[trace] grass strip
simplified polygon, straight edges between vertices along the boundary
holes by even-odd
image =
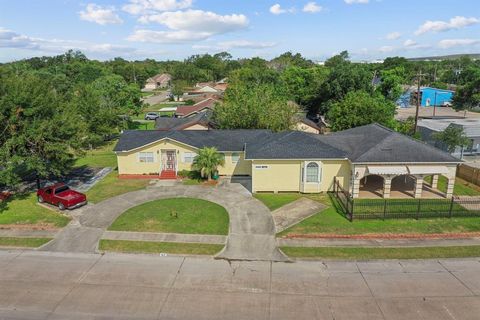
[[[160,253],[181,254],[204,255],[213,255],[219,252],[225,245],[213,244],[180,243],[164,242],[129,241],[125,240],[101,240],[99,247],[101,251],[111,251],[129,253]]]

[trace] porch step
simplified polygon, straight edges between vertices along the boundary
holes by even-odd
[[[159,178],[163,180],[175,180],[177,178],[176,173],[175,171],[162,171]]]

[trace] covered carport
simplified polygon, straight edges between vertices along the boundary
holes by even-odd
[[[409,164],[401,165],[376,164],[372,165],[355,166],[355,176],[353,180],[352,193],[354,198],[450,198],[453,194],[453,188],[455,180],[455,170],[451,170],[447,165],[429,165]],[[440,175],[444,175],[448,179],[447,192],[445,193],[438,190],[438,180]],[[424,180],[428,176],[432,176],[431,183],[425,183]]]

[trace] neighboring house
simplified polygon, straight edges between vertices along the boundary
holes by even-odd
[[[155,129],[158,130],[168,131],[169,130],[208,130],[213,127],[211,120],[211,112],[201,112],[195,116],[186,118],[182,118],[162,117],[157,118],[155,124]]]
[[[444,152],[426,144],[403,135],[377,124],[373,124],[326,135],[320,135],[297,131],[291,131],[275,133],[267,130],[212,130],[166,131],[152,130],[123,132],[114,150],[117,156],[120,177],[154,174],[159,177],[175,176],[179,170],[191,170],[192,162],[201,147],[214,147],[225,156],[225,165],[218,168],[219,175],[236,176],[250,176],[252,181],[252,192],[288,192],[319,193],[333,190],[334,178],[355,198],[360,197],[361,184],[368,184],[365,177],[374,175],[383,179],[381,194],[386,198],[390,197],[392,181],[398,177],[397,182],[407,180],[404,175],[414,179],[414,198],[422,198],[423,182],[425,177],[432,176],[432,187],[436,187],[439,175],[444,175],[448,180],[446,197],[452,197],[456,171],[459,160]]]
[[[461,150],[463,149],[459,147],[451,154],[461,159],[463,155],[476,155],[480,154],[480,119],[454,119],[421,119],[418,123],[418,130],[421,136],[422,140],[429,144],[445,151],[447,151],[447,146],[446,146],[434,138],[434,134],[441,132],[451,125],[463,128],[465,134],[471,141],[471,147]]]
[[[175,117],[181,118],[185,118],[195,116],[200,113],[210,110],[213,110],[218,100],[212,98],[208,98],[196,103],[193,105],[184,105],[178,106],[175,115]]]
[[[172,79],[171,75],[166,73],[162,73],[164,74],[158,74],[151,78],[147,79],[144,90],[153,90],[161,88],[165,88],[169,87]]]
[[[319,134],[322,133],[322,129],[317,123],[303,115],[301,115],[300,117],[299,115],[295,126],[295,130],[300,131],[311,133]]]

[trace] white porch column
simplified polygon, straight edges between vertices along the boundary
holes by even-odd
[[[383,193],[383,198],[390,198],[391,188],[391,182],[392,178],[389,176],[384,176]]]
[[[352,196],[353,198],[357,198],[359,197],[360,179],[359,179],[355,177],[354,178],[352,182]]]
[[[422,197],[423,183],[423,176],[417,175],[419,176],[415,176],[416,180],[415,184],[414,197],[415,198],[420,198]]]
[[[452,198],[453,196],[453,191],[455,182],[455,178],[448,178],[447,190],[446,194],[446,198]]]
[[[431,187],[432,189],[436,189],[438,188],[438,184],[439,176],[440,175],[436,174],[432,176],[432,180]]]

